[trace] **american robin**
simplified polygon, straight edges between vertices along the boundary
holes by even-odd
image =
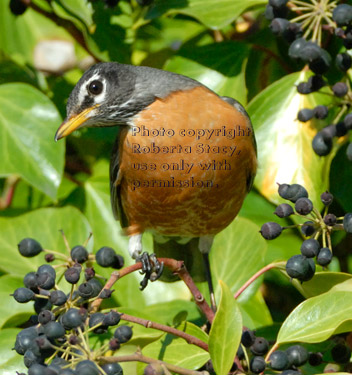
[[[256,171],[256,144],[250,120],[245,110],[236,100],[218,95],[200,83],[188,77],[153,68],[115,63],[99,63],[86,71],[73,90],[67,102],[67,117],[57,131],[55,138],[57,140],[84,126],[89,127],[121,126],[111,158],[110,173],[111,209],[129,237],[129,254],[136,259],[142,252],[142,236],[145,231],[152,231],[154,238],[154,249],[157,255],[169,255],[186,261],[186,266],[195,272],[200,267],[195,251],[203,253],[207,270],[209,265],[208,256],[215,235],[231,223],[238,213],[245,197],[251,187]]]

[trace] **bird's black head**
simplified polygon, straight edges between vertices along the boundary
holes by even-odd
[[[189,78],[165,71],[146,67],[139,67],[111,62],[112,63],[98,63],[85,72],[74,88],[67,102],[67,117],[56,133],[55,139],[57,140],[66,136],[81,127],[94,127],[105,126],[128,125],[133,117],[150,104],[157,98],[164,98],[173,91],[189,89],[201,84]]]

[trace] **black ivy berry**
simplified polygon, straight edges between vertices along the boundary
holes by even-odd
[[[303,95],[310,94],[312,92],[311,87],[311,85],[307,82],[302,82],[297,85],[297,92]]]
[[[295,365],[293,366],[299,367],[305,364],[308,360],[308,352],[303,346],[299,345],[295,345],[290,347],[286,350],[287,358],[288,356],[290,366]]]
[[[294,184],[290,185],[288,184],[280,184],[279,187],[278,192],[281,197],[285,199],[289,200],[294,203],[300,198],[308,198],[308,193],[307,191],[302,185],[298,184]]]
[[[28,6],[22,1],[20,0],[10,0],[10,4],[9,5],[11,12],[15,15],[21,15],[26,11]]]
[[[31,238],[25,238],[18,244],[18,248],[21,255],[25,257],[33,257],[39,254],[43,249],[39,242]]]
[[[72,260],[73,260],[78,263],[81,264],[87,261],[88,259],[88,252],[85,247],[79,245],[79,246],[72,247],[71,254],[70,253]]]
[[[101,366],[104,371],[106,374],[107,375],[123,375],[123,371],[122,368],[119,363],[108,363]]]
[[[13,294],[14,299],[18,302],[21,303],[26,303],[30,301],[34,298],[34,292],[30,289],[22,287],[18,288],[17,288]]]
[[[331,355],[334,361],[341,364],[349,362],[351,355],[351,351],[349,347],[343,344],[337,344],[337,345],[333,347],[331,351]]]
[[[352,161],[352,143],[350,143],[347,148],[346,153],[346,155],[349,161]]]
[[[315,264],[313,260],[302,255],[298,254],[293,256],[287,261],[286,266],[286,271],[288,275],[292,278],[296,278],[301,281],[307,281],[311,279],[314,275],[315,271]]]
[[[332,86],[332,90],[335,96],[340,97],[342,97],[346,95],[348,91],[348,86],[343,82],[338,82]]]
[[[260,232],[263,237],[268,240],[271,240],[276,238],[280,235],[282,231],[282,227],[277,223],[273,222],[267,222],[262,225]]]
[[[79,281],[80,277],[80,271],[78,268],[74,267],[71,267],[66,270],[64,275],[67,282],[72,283],[70,284],[75,284]]]
[[[63,326],[63,325],[58,322],[54,321],[49,321],[44,327],[44,332],[46,336],[50,339],[57,339],[64,336],[65,334],[65,330]]]
[[[320,246],[319,242],[315,239],[311,238],[311,239],[304,240],[301,246],[301,254],[306,257],[309,258],[311,258],[316,257],[319,252],[320,248]]]
[[[110,312],[105,315],[103,320],[103,324],[107,326],[112,326],[116,325],[120,322],[121,314],[120,314],[113,310],[110,311]]]
[[[276,208],[274,215],[275,213],[278,217],[283,218],[287,217],[293,214],[294,212],[293,208],[289,204],[283,203]]]
[[[116,254],[115,250],[109,247],[104,247],[100,249],[99,249],[96,254],[96,261],[100,266],[105,267],[111,267],[119,269],[119,268],[123,267],[124,262],[122,257]]]
[[[317,264],[321,265],[322,266],[326,266],[331,263],[332,257],[332,253],[330,249],[326,247],[322,247],[324,248],[321,248],[317,256]]]
[[[249,347],[254,344],[256,336],[255,335],[253,331],[249,330],[244,330],[241,337],[241,342],[245,347]]]
[[[332,139],[336,136],[337,130],[336,125],[332,124],[333,125],[329,125],[324,128],[319,132],[323,137],[325,143],[331,143]]]
[[[331,213],[330,213],[326,215],[325,214],[324,220],[323,218],[325,224],[329,226],[332,226],[336,224],[337,219],[335,215]]]
[[[298,214],[303,215],[307,215],[311,212],[313,208],[313,204],[311,200],[307,198],[300,198],[296,201],[295,205],[295,209]]]
[[[41,265],[37,270],[37,275],[39,275],[43,273],[47,273],[51,275],[55,280],[56,276],[56,272],[54,268],[50,265],[44,264],[45,265]]]
[[[343,220],[343,226],[345,231],[348,233],[352,234],[352,213],[346,213]]]
[[[103,313],[98,312],[98,313],[91,314],[89,321],[89,326],[90,328],[94,327],[98,325],[98,327],[94,329],[94,332],[98,334],[105,333],[107,329],[107,325],[103,325],[103,323],[105,316]]]
[[[313,222],[311,221],[306,221],[301,227],[301,231],[304,236],[309,237],[313,234],[315,233],[315,227]]]
[[[323,105],[318,105],[320,106],[316,106],[313,111],[314,112],[314,116],[318,119],[325,119],[328,115],[328,109],[327,107]]]
[[[320,197],[322,202],[325,206],[327,206],[331,204],[333,200],[333,195],[327,191],[323,193],[322,193]]]
[[[38,314],[38,322],[43,325],[44,325],[51,321],[55,320],[55,315],[49,310],[44,310]]]
[[[70,308],[66,313],[62,315],[61,319],[62,323],[66,329],[72,329],[81,326],[84,320],[84,317],[80,311],[80,310],[74,308]]]
[[[313,118],[314,116],[314,111],[312,109],[304,108],[299,111],[297,116],[298,120],[302,122],[306,122]]]
[[[266,367],[266,363],[264,358],[260,356],[256,356],[252,358],[250,362],[250,368],[253,373],[258,374],[264,371]]]
[[[322,353],[318,352],[317,353],[311,352],[313,353],[309,353],[308,361],[310,365],[316,367],[314,366],[319,366],[323,361],[323,357]]]
[[[346,115],[343,121],[345,125],[347,130],[351,130],[352,128],[352,113],[350,113]]]
[[[66,303],[67,299],[67,297],[66,295],[63,291],[59,290],[55,290],[51,292],[50,295],[49,299],[52,304],[56,306],[60,306]]]
[[[83,283],[79,286],[78,291],[79,296],[85,299],[88,299],[93,297],[95,292],[93,286],[88,282],[84,282],[86,283]]]
[[[303,38],[298,38],[292,42],[289,48],[288,53],[290,58],[296,59],[300,58],[300,53],[304,45],[306,45],[307,41]]]
[[[38,285],[37,282],[37,276],[35,272],[30,272],[26,274],[23,280],[25,287],[29,288],[32,290],[37,290]]]
[[[323,132],[318,132],[313,139],[312,144],[313,149],[316,154],[320,156],[325,156],[329,154],[332,148],[332,141],[330,140],[325,139],[322,133]]]
[[[269,360],[270,366],[273,370],[282,371],[286,369],[289,365],[289,361],[286,352],[279,350],[277,350],[271,354]]]
[[[335,63],[338,68],[339,69],[344,72],[345,72],[350,68],[352,64],[352,60],[351,56],[347,53],[341,53],[336,56]]]
[[[99,375],[99,371],[96,365],[93,361],[87,360],[83,360],[77,364],[75,372],[78,375]]]
[[[55,279],[52,275],[47,272],[42,272],[44,273],[37,274],[37,281],[38,287],[42,288],[43,289],[48,290],[52,289],[55,285]]]
[[[332,17],[338,26],[347,26],[351,23],[352,19],[352,8],[350,5],[346,4],[340,4],[333,10],[333,14]]]
[[[341,137],[347,134],[347,129],[344,123],[345,122],[339,122],[335,125],[336,127],[336,135],[337,137]]]
[[[267,340],[263,337],[256,337],[254,342],[252,346],[250,348],[251,351],[254,355],[259,356],[265,355],[268,351],[269,348],[269,344]]]
[[[114,337],[121,343],[123,343],[127,342],[131,339],[132,335],[133,334],[132,329],[130,326],[122,325],[118,327],[117,327],[114,333]]]

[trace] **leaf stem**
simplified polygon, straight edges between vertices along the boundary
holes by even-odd
[[[253,282],[263,274],[269,270],[274,268],[278,268],[278,266],[279,266],[285,263],[286,262],[275,262],[267,265],[254,274],[234,295],[234,298],[237,299]]]

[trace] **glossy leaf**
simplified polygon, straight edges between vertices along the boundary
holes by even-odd
[[[288,75],[271,85],[261,92],[250,102],[248,109],[255,131],[258,147],[258,153],[259,167],[255,181],[255,186],[266,198],[275,203],[280,201],[277,191],[277,183],[300,183],[308,190],[310,197],[317,207],[322,205],[319,198],[320,194],[328,188],[329,168],[334,152],[326,157],[320,157],[315,154],[312,148],[312,141],[321,123],[311,120],[305,123],[298,121],[297,116],[298,111],[303,108],[313,108],[317,105],[324,104],[331,100],[329,96],[321,94],[300,95],[295,88],[297,84],[308,79],[308,74],[304,72],[299,72]],[[315,189],[319,185],[319,190]]]
[[[313,278],[307,282],[301,283],[295,280],[294,279],[294,284],[296,288],[300,291],[305,298],[309,298],[329,291],[332,287],[337,287],[346,281],[351,280],[352,276],[351,274],[344,273],[340,272],[316,272]]]
[[[14,346],[16,336],[20,331],[20,329],[8,328],[0,331],[0,366],[1,374],[6,375],[11,375],[16,374],[16,370],[18,373],[27,372],[27,368],[25,366],[23,362],[23,357],[17,354],[15,350],[11,350]]]
[[[210,256],[212,274],[216,291],[216,297],[219,298],[220,292],[220,286],[215,284],[216,280],[222,280],[230,289],[233,294],[255,273],[264,266],[264,258],[267,246],[265,241],[261,236],[259,232],[260,228],[248,220],[241,218],[236,218],[234,222],[230,224],[227,228],[216,236],[214,242]],[[245,300],[255,293],[256,285],[255,288],[251,288],[250,293],[241,296],[241,300]]]
[[[147,346],[143,350],[143,354],[146,356],[155,358],[178,366],[190,369],[197,369],[209,360],[209,354],[198,346],[188,344],[184,339],[174,336],[170,334],[166,334],[160,339]],[[209,339],[206,333],[192,323],[187,322],[182,326],[176,328],[189,334],[196,337],[205,342]]]
[[[239,307],[242,315],[243,325],[251,329],[255,329],[260,327],[272,325],[273,321],[268,307],[262,295],[260,290],[258,290],[255,295],[248,300],[243,302],[239,301]]]
[[[170,59],[163,69],[168,70],[188,76],[199,81],[220,95],[229,96],[234,98],[242,104],[246,103],[247,92],[244,73],[249,49],[245,44],[238,42],[224,42],[198,47],[189,47],[180,50],[178,54]]]
[[[48,98],[36,89],[26,84],[18,83],[0,85],[0,156],[1,160],[0,169],[0,175],[19,174],[30,184],[54,199],[62,177],[64,162],[64,143],[55,143],[53,138],[60,121],[60,117],[55,107]]]
[[[10,296],[18,288],[23,286],[23,278],[16,277],[9,275],[5,275],[0,278],[0,283],[1,287],[0,292],[0,300],[7,302],[0,305],[0,329],[5,325],[10,326],[18,326],[23,323],[27,321],[29,317],[33,314],[33,303],[30,302],[25,304],[21,304],[16,302],[14,298]]]
[[[230,371],[238,348],[240,343],[242,332],[242,317],[237,303],[233,296],[231,291],[227,285],[220,280],[219,282],[221,289],[221,298],[209,335],[209,351],[215,372],[219,375],[226,375]]]
[[[25,13],[19,17],[11,13],[9,6],[10,0],[2,0],[0,3],[0,49],[8,56],[22,63],[28,63],[33,66],[33,52],[35,47],[38,42],[44,39],[50,40],[57,39],[62,39],[72,41],[72,38],[68,32],[63,28],[58,27],[55,23],[48,18],[32,9],[27,9]]]
[[[21,256],[18,251],[17,245],[23,238],[30,237],[35,239],[40,242],[43,248],[58,251],[67,254],[62,235],[59,231],[62,229],[67,237],[71,247],[84,243],[91,231],[91,229],[85,217],[76,209],[72,207],[64,208],[47,208],[39,209],[23,215],[13,218],[0,218],[0,245],[2,250],[7,256],[3,258],[0,267],[1,271],[23,278],[26,273],[34,270],[43,263],[43,253],[31,258],[26,258]],[[92,245],[92,239],[88,245],[88,250]]]
[[[265,5],[267,1],[263,0],[247,0],[245,1],[237,0],[169,0],[169,1],[157,0],[148,13],[146,18],[152,18],[159,17],[164,14],[172,14],[179,13],[194,17],[210,28],[215,29],[223,28],[231,23],[245,11],[256,6]]]
[[[302,342],[313,343],[320,342],[325,340],[334,334],[350,331],[352,327],[352,323],[351,319],[352,313],[352,291],[349,286],[348,291],[332,290],[328,292],[309,299],[297,306],[287,318],[282,325],[277,338],[277,343],[280,344],[291,342]]]

